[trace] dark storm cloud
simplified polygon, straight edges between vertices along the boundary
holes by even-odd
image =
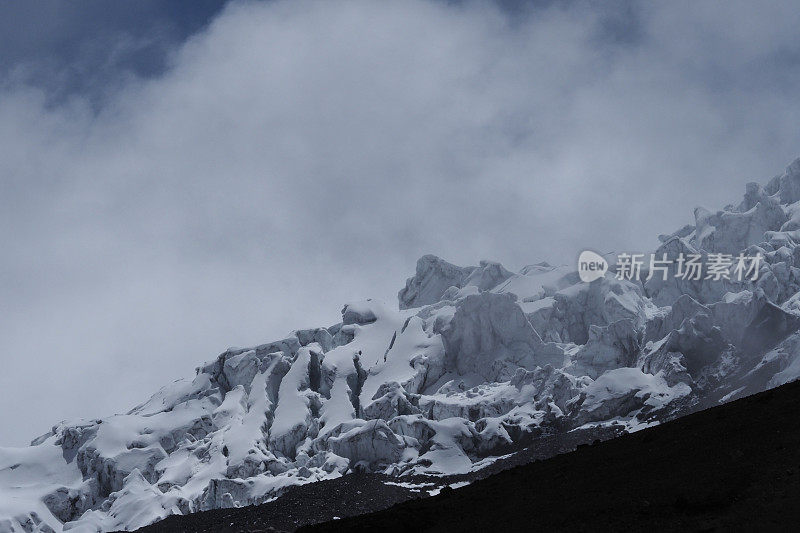
[[[4,366],[0,386],[22,408],[0,412],[0,425],[19,429],[3,441],[21,443],[62,417],[120,412],[231,344],[256,344],[287,333],[292,328],[334,323],[342,303],[364,297],[392,299],[422,253],[435,253],[460,264],[495,258],[515,269],[536,261],[572,262],[581,248],[636,251],[654,247],[656,234],[671,231],[690,221],[694,205],[720,206],[739,199],[747,180],[769,178],[800,152],[796,90],[800,77],[797,9],[790,3],[727,3],[724,11],[709,3],[542,3],[515,6],[476,2],[317,2],[233,3],[183,46],[167,51],[164,65],[120,77],[98,102],[91,90],[70,89],[68,98],[52,98],[60,90],[19,76],[8,81],[0,94],[0,250],[0,352]]]

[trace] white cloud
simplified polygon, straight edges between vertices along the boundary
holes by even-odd
[[[799,76],[796,11],[738,3],[723,13],[695,3],[664,3],[639,12],[632,42],[617,43],[603,35],[604,13],[583,4],[535,11],[529,18],[511,20],[489,4],[416,2],[288,2],[235,4],[174,55],[172,68],[157,80],[128,80],[97,116],[79,97],[52,109],[34,89],[8,86],[0,92],[0,209],[0,314],[0,352],[4,367],[0,385],[20,408],[0,411],[0,425],[18,429],[0,442],[22,443],[65,416],[97,416],[125,409],[228,346],[264,342],[299,327],[333,323],[344,301],[371,296],[392,299],[422,253],[436,253],[454,262],[473,263],[486,256],[516,267],[542,260],[571,261],[580,249],[647,249],[658,235],[688,223],[694,204],[720,205],[738,199],[746,181],[776,173],[799,151],[798,112],[793,91]]]

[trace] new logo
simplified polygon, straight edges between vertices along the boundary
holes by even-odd
[[[608,263],[602,256],[592,251],[586,250],[581,253],[578,259],[578,271],[580,279],[584,282],[591,282],[597,279],[602,278],[608,269]]]

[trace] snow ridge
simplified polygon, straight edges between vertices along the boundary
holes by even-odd
[[[288,487],[359,471],[376,471],[398,476],[454,474],[476,469],[530,435],[554,434],[589,425],[617,425],[631,432],[696,408],[733,399],[800,378],[800,159],[765,185],[748,184],[742,203],[715,212],[696,208],[694,223],[661,238],[656,254],[675,259],[679,253],[760,253],[764,258],[757,281],[652,279],[643,283],[616,279],[612,273],[590,283],[581,282],[573,268],[536,264],[513,274],[497,263],[482,261],[479,266],[458,267],[430,254],[419,259],[415,274],[399,294],[399,307],[370,300],[345,305],[339,325],[294,331],[284,339],[250,348],[230,349],[196,370],[195,378],[170,384],[128,413],[97,420],[63,421],[25,448],[0,448],[0,532],[133,530],[173,514],[260,503],[275,498]]]

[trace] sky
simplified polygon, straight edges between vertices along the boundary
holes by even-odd
[[[715,209],[740,200],[748,181],[766,182],[800,154],[800,11],[790,2],[662,2],[379,1],[118,2],[37,1],[0,4],[0,429],[0,445],[24,445],[62,419],[95,418],[129,410],[163,385],[194,374],[194,368],[232,346],[249,346],[284,337],[292,330],[336,323],[343,303],[370,297],[393,301],[421,255],[432,253],[463,266],[491,258],[514,270],[539,261],[573,264],[582,249],[631,252],[653,250],[658,236],[689,223],[696,205]]]

